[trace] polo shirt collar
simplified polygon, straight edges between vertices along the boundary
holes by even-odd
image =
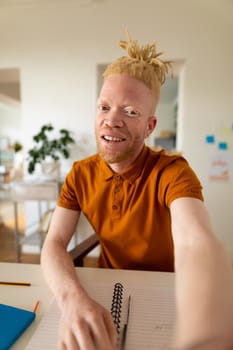
[[[124,179],[125,179],[132,183],[139,177],[144,167],[145,162],[148,155],[148,147],[144,145],[144,146],[141,152],[134,162],[122,173],[118,174],[117,175],[101,157],[101,164],[103,179],[107,181],[113,178],[114,176],[119,175]]]

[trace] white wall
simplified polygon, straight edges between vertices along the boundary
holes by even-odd
[[[21,71],[22,125],[19,137],[27,148],[30,143],[32,134],[38,130],[42,123],[52,121],[57,127],[69,127],[86,140],[88,154],[94,149],[93,117],[95,110],[97,64],[109,62],[125,52],[117,46],[118,39],[125,38],[124,29],[126,25],[131,34],[143,43],[157,41],[158,49],[165,52],[168,59],[185,60],[180,89],[180,113],[178,143],[180,148],[204,184],[204,192],[216,233],[224,242],[229,249],[233,251],[232,223],[233,193],[232,179],[229,183],[210,183],[208,179],[208,166],[209,150],[204,143],[205,135],[218,127],[220,121],[227,123],[233,123],[233,67],[232,63],[233,51],[233,0],[117,0],[98,1],[92,5],[81,5],[80,1],[65,0],[42,5],[8,6],[0,7],[0,68],[18,67]],[[233,159],[231,148],[230,154]]]

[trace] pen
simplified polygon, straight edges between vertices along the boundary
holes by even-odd
[[[40,303],[40,301],[38,300],[35,305],[33,312],[36,313]]]
[[[31,283],[27,282],[16,282],[4,281],[0,281],[0,285],[5,285],[20,286],[31,286]]]
[[[129,295],[128,300],[128,305],[127,314],[126,321],[124,325],[122,337],[121,346],[121,350],[124,350],[125,346],[127,332],[129,317],[130,311],[131,295]]]

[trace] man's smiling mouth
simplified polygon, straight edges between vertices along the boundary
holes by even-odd
[[[105,135],[101,137],[103,138],[102,139],[106,140],[104,141],[113,142],[120,142],[125,141],[125,138],[114,137],[112,136]]]

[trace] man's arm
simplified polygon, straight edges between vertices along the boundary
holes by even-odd
[[[61,311],[61,316],[59,336],[59,350],[63,349],[104,350],[111,350],[115,349],[116,340],[116,332],[111,315],[108,311],[91,299],[81,285],[76,274],[72,260],[67,251],[67,246],[76,228],[80,213],[76,211],[58,207],[55,210],[51,223],[50,228],[43,246],[41,257],[41,264],[46,279],[57,301]]]
[[[216,344],[222,344],[218,349],[224,350],[233,347],[233,275],[231,263],[221,243],[218,241],[213,233],[207,211],[204,205],[200,200],[189,198],[180,198],[171,203],[171,210],[172,228],[175,250],[176,290],[177,312],[176,346],[180,349],[209,349],[208,344],[216,338]],[[195,346],[195,344],[206,342],[206,347],[201,347]],[[212,345],[212,349],[216,349]]]

